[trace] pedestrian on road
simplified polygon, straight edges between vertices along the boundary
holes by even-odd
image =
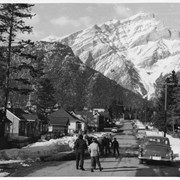
[[[108,138],[108,134],[104,139],[105,149],[105,155],[111,154],[110,147],[111,141],[109,137]]]
[[[116,139],[115,137],[112,143],[113,153],[114,157],[116,153],[116,151],[119,157],[119,144],[117,140]]]
[[[87,150],[87,146],[86,142],[83,138],[83,136],[81,133],[78,138],[75,142],[74,149],[76,152],[76,169],[79,169],[79,161],[80,163],[80,169],[84,171],[85,170],[83,166],[84,166],[84,158],[85,150]]]
[[[93,172],[95,168],[96,164],[96,162],[98,166],[100,171],[102,171],[103,168],[102,168],[99,160],[100,152],[99,146],[96,139],[94,137],[92,140],[92,143],[89,145],[88,150],[90,152],[91,160],[91,172]]]

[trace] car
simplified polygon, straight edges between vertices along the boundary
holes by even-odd
[[[166,161],[171,162],[173,159],[173,152],[170,146],[170,143],[168,138],[167,137],[155,136],[147,136],[146,135],[139,146],[138,155],[139,163],[141,164],[149,160],[158,161]]]
[[[111,132],[116,133],[118,132],[118,128],[117,127],[113,127],[111,130]]]
[[[136,138],[140,140],[144,138],[146,135],[146,130],[144,129],[138,129],[136,133]]]

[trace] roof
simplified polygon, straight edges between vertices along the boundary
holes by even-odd
[[[85,120],[82,115],[78,114],[73,111],[67,113],[69,113],[69,114],[79,121],[83,123],[85,122]]]
[[[24,116],[21,115],[25,114],[29,114],[27,113],[23,110],[19,108],[8,108],[8,110],[20,119],[23,120],[25,120]]]
[[[88,111],[82,110],[84,111],[75,111],[76,114],[80,115],[84,118],[86,118],[88,115],[89,118],[93,118],[93,112],[89,111]]]
[[[68,118],[70,122],[71,121],[77,121],[77,118],[73,116],[67,112],[63,109],[62,108],[52,113],[48,116],[48,117],[52,116],[50,117],[63,118]]]
[[[99,114],[105,117],[106,117],[110,118],[109,114],[110,113],[106,111],[104,112],[99,112]]]
[[[12,108],[14,109],[10,108],[8,110],[16,116],[22,121],[35,121],[37,118],[38,120],[38,118],[37,114],[33,114],[28,112],[29,111],[25,111],[19,108]]]
[[[25,119],[28,121],[34,121],[39,118],[38,117],[36,114],[22,114],[22,115],[24,118]]]
[[[56,125],[65,126],[69,125],[69,118],[65,117],[54,117],[50,115],[49,117],[48,115],[48,117],[50,121],[50,125]]]

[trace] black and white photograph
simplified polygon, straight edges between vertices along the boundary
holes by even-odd
[[[63,0],[56,0],[48,1],[38,0],[10,1],[0,0],[0,179],[4,177],[44,177],[58,177],[62,178],[66,177],[111,178],[126,178],[141,177],[145,178],[160,177],[176,178],[180,177],[180,1],[151,1],[83,0]]]

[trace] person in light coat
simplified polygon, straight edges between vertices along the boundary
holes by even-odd
[[[100,171],[102,171],[103,168],[102,168],[99,160],[100,152],[99,146],[96,139],[94,137],[92,140],[92,143],[89,145],[88,150],[90,152],[91,160],[91,172],[93,172],[95,168],[96,162],[98,166]]]

